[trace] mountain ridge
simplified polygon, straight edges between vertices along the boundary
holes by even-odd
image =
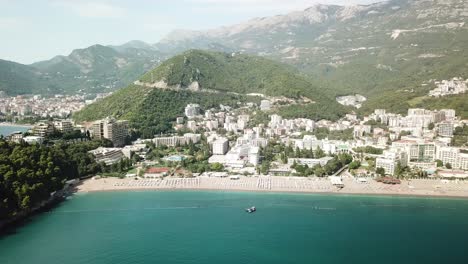
[[[216,107],[220,104],[229,103],[234,106],[240,101],[247,101],[247,93],[262,92],[269,96],[286,97],[301,101],[308,101],[300,105],[301,114],[316,120],[323,119],[335,120],[345,114],[345,108],[337,103],[331,96],[301,75],[295,68],[258,56],[197,50],[191,50],[169,59],[154,69],[141,76],[138,80],[138,85],[133,84],[116,92],[110,96],[88,106],[73,116],[76,121],[91,121],[109,116],[120,118],[127,118],[135,128],[158,127],[154,120],[159,118],[153,115],[164,115],[164,130],[154,129],[152,133],[169,131],[171,127],[171,122],[184,113],[183,109],[187,103],[199,103],[205,106]],[[280,108],[283,113],[299,111],[296,104]],[[193,82],[197,82],[200,89],[189,89]],[[153,104],[163,102],[169,110],[165,110],[158,105]],[[260,101],[257,97],[248,100]],[[161,86],[163,80],[166,84]]]

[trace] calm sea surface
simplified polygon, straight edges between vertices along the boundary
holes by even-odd
[[[34,217],[29,223],[0,238],[0,264],[40,263],[57,264],[93,263],[98,264],[141,263],[214,263],[218,264],[251,263],[360,263],[468,263],[468,200],[435,199],[429,198],[407,198],[251,193],[197,192],[115,192],[78,194],[51,211]],[[244,213],[244,208],[252,205],[257,206],[258,212],[251,214]]]
[[[21,131],[21,132],[25,132],[29,129],[28,127],[20,126],[6,126],[0,125],[0,135],[7,136],[14,132]]]

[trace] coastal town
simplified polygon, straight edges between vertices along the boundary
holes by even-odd
[[[77,124],[71,119],[56,119],[37,122],[27,133],[17,132],[7,137],[10,141],[46,144],[50,135],[58,132],[64,135],[76,133],[69,140],[109,140],[113,147],[102,147],[89,151],[99,163],[103,163],[107,166],[114,166],[124,159],[133,161],[131,169],[111,178],[97,174],[90,180],[85,181],[80,188],[84,191],[136,188],[165,189],[177,188],[200,189],[224,189],[317,192],[373,193],[465,196],[468,192],[468,185],[465,181],[468,176],[468,152],[465,138],[457,139],[466,129],[467,120],[461,120],[452,109],[429,110],[423,109],[409,109],[406,115],[390,113],[383,109],[377,109],[368,116],[349,114],[336,121],[323,120],[317,121],[303,118],[285,119],[271,109],[278,107],[275,102],[263,99],[260,103],[239,103],[237,108],[221,105],[217,108],[203,109],[199,104],[187,104],[183,114],[173,121],[173,134],[157,135],[148,139],[130,139],[131,129],[128,121],[115,119],[110,117],[90,123]]]
[[[85,106],[100,100],[111,94],[112,93],[107,93],[92,95],[58,95],[46,97],[41,95],[29,95],[7,96],[0,91],[0,116],[4,121],[17,122],[22,122],[40,119],[53,118],[67,118],[74,112],[81,110]]]

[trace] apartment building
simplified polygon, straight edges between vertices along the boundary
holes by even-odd
[[[115,147],[120,147],[125,145],[125,139],[128,134],[128,121],[124,120],[116,120],[112,118],[105,118],[107,119],[97,121],[93,123],[92,127],[93,133],[93,137],[96,139],[110,139]]]

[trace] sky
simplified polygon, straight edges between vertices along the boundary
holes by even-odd
[[[95,44],[110,45],[119,45],[132,40],[142,40],[149,43],[156,43],[172,30],[179,29],[199,30],[210,29],[242,22],[252,18],[276,15],[304,9],[318,3],[325,4],[349,5],[356,4],[368,4],[380,0],[0,0],[0,59],[9,60],[21,63],[28,64],[38,61],[49,59],[57,55],[67,55],[74,49],[87,47]]]

